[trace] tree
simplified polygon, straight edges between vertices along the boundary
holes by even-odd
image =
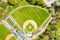
[[[0,7],[4,8],[9,4],[7,4],[4,2],[0,1]]]
[[[58,29],[54,26],[52,26],[51,29],[53,31],[57,30]]]
[[[3,16],[2,15],[3,12],[7,5],[7,4],[2,1],[0,1],[0,21],[1,21]],[[7,8],[7,10],[8,10],[8,9]]]
[[[12,5],[15,5],[21,1],[22,0],[8,0],[8,3]]]
[[[4,8],[0,7],[0,23],[2,20],[2,15],[3,9]]]

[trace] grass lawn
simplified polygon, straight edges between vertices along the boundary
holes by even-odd
[[[18,7],[18,6],[28,5],[28,2],[26,0],[22,0],[15,5],[11,5],[9,6],[8,4],[4,3],[4,2],[0,1],[0,6],[2,6],[2,8],[0,8],[0,14],[2,13],[2,19],[5,20],[9,13],[12,10]],[[1,15],[0,15],[0,18],[1,18]],[[10,7],[11,6],[11,8]],[[2,8],[4,8],[2,9]]]
[[[11,40],[18,40],[14,37],[13,37],[11,38],[9,39]]]
[[[57,34],[60,34],[60,22],[57,22],[56,24],[57,30]]]
[[[56,18],[60,18],[60,12],[58,12],[58,15],[57,13]]]
[[[31,32],[34,28],[33,25],[29,24],[26,28],[27,30]]]
[[[56,31],[57,35],[57,39],[60,40],[60,22],[56,22],[57,32]]]
[[[5,26],[1,24],[0,27],[0,40],[5,40],[6,36],[12,33],[5,27]],[[11,40],[15,40],[15,37],[11,39]]]
[[[31,7],[26,7],[19,9],[12,13],[13,18],[15,19],[22,29],[23,27],[23,25],[26,20],[34,20],[37,24],[39,29],[40,25],[46,20],[46,18],[50,15],[45,11],[40,8],[34,7],[29,6]]]

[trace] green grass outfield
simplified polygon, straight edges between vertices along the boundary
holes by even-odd
[[[60,0],[57,1],[60,2]]]
[[[27,7],[19,8],[13,12],[12,11],[12,16],[20,26],[22,29],[23,27],[23,25],[26,20],[33,20],[37,23],[38,27],[38,29],[45,20],[46,20],[49,15],[46,11],[41,8],[29,6],[25,6]]]
[[[5,25],[0,24],[0,40],[5,40],[5,39],[7,36],[8,35],[12,33],[4,26]],[[16,38],[14,37],[9,40],[16,40]]]

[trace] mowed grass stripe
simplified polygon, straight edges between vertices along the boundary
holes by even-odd
[[[22,28],[24,22],[27,20],[33,20],[37,23],[38,27],[42,24],[49,15],[47,12],[41,9],[34,7],[25,7],[21,9],[19,9],[12,14],[13,17]]]
[[[0,26],[0,40],[5,40],[5,39],[7,36],[8,35],[12,33],[2,24]],[[14,37],[13,39],[9,39],[11,40],[15,40],[17,38]]]
[[[6,36],[11,33],[4,25],[0,25],[0,38],[1,40],[5,40]]]

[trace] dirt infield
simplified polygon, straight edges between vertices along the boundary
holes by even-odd
[[[7,35],[8,36],[4,39],[7,40],[11,40],[9,39],[16,36],[14,34],[11,34]],[[17,38],[17,40],[18,40],[18,39]]]
[[[37,25],[35,21],[31,20],[26,20],[28,21],[25,21],[23,25],[23,29],[25,29],[28,24],[32,24],[35,28],[36,29],[37,29]]]
[[[23,25],[23,29],[27,29],[26,28],[28,24],[32,24],[34,28],[34,30],[37,29],[37,25],[35,21],[31,20],[26,20],[28,21],[25,21]],[[32,31],[33,31],[33,30],[32,29]]]

